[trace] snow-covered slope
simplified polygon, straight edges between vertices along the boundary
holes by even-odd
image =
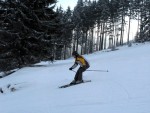
[[[72,81],[75,73],[73,71],[69,71],[68,68],[74,63],[74,59],[72,58],[62,61],[58,61],[53,64],[41,63],[40,65],[44,64],[43,66],[31,67],[27,67],[19,70],[11,75],[4,78],[0,79],[0,87],[3,89],[4,93],[0,93],[0,113],[150,113],[150,50],[150,43],[134,45],[131,47],[120,47],[118,51],[104,52],[97,52],[93,54],[89,55],[85,55],[86,59],[90,62],[90,70],[109,70],[109,72],[87,71],[84,74],[83,78],[86,80],[92,80],[92,82],[87,83],[78,85],[63,89],[57,88],[62,85],[66,84]]]

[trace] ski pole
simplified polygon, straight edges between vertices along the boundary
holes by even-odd
[[[76,73],[76,71],[72,70],[70,71],[72,71]]]
[[[110,72],[107,70],[85,70],[88,71],[94,71],[105,72]]]
[[[94,71],[105,72],[110,72],[107,70],[85,70],[88,71]],[[76,73],[76,71],[72,70],[70,71],[72,71]]]

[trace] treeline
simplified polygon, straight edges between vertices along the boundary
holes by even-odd
[[[110,47],[114,47],[119,46],[124,44],[124,39],[126,38],[128,44],[130,40],[130,23],[132,19],[137,19],[139,29],[136,36],[136,41],[141,42],[150,40],[150,1],[148,0],[99,0],[95,1],[85,0],[78,0],[77,4],[73,11],[69,8],[65,11],[60,7],[55,10],[54,9],[57,0],[0,0],[0,71],[5,71],[16,68],[20,68],[27,65],[36,63],[41,61],[48,60],[52,57],[56,59],[65,59],[70,57],[72,51],[76,50],[80,50],[82,54],[87,54],[91,53],[95,51],[99,51],[107,48],[108,42]],[[128,24],[128,33],[128,37],[124,37],[126,24]],[[130,18],[129,19],[128,23],[126,21],[126,17]]]
[[[91,53],[94,51],[99,51],[105,49],[109,46],[111,48],[116,48],[114,47],[123,45],[126,40],[128,45],[129,44],[131,39],[130,30],[131,22],[133,19],[138,21],[138,28],[135,27],[135,31],[137,31],[137,34],[135,40],[138,42],[149,41],[150,39],[150,1],[148,0],[99,0],[95,1],[85,0],[78,0],[77,4],[73,11],[71,11],[69,7],[65,12],[61,7],[56,10],[58,11],[60,15],[63,23],[67,26],[71,26],[71,27],[64,27],[63,31],[63,35],[64,39],[68,38],[72,40],[72,43],[71,50],[80,50],[82,54],[86,54]],[[64,55],[66,55],[66,44],[63,50],[65,54]],[[125,35],[125,29],[126,25],[128,27],[126,33]],[[71,28],[70,29],[70,32],[64,31],[69,29],[67,28]],[[63,57],[66,58],[65,56]]]

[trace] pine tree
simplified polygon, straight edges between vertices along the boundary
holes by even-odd
[[[64,52],[62,53],[64,53],[63,56],[64,56],[63,59],[66,59],[67,57],[67,48],[71,48],[72,37],[73,35],[72,31],[74,28],[74,26],[72,20],[72,12],[70,8],[69,6],[66,12],[65,11],[63,17],[62,18],[63,22],[62,29],[63,35],[61,36],[63,40],[64,49],[63,47]]]
[[[142,13],[143,13],[143,16],[141,17],[143,17],[141,21],[142,21],[141,25],[143,28],[140,35],[140,39],[142,39],[142,42],[149,41],[150,41],[150,1],[148,0],[144,0],[143,3],[143,5],[144,9]]]
[[[137,42],[141,42],[150,41],[150,26],[149,28],[150,24],[150,7],[149,9],[150,5],[150,1],[148,0],[135,0],[136,11],[139,15],[138,18],[139,16],[138,20],[139,18],[139,29],[141,29],[137,32],[136,39]]]
[[[83,21],[81,17],[81,16],[83,13],[83,0],[78,0],[77,4],[74,9],[73,14],[73,19],[72,17],[73,21],[74,28],[73,33],[74,31],[73,43],[73,51],[76,51],[74,50],[78,51],[79,43],[81,36],[82,32],[81,31],[82,25],[82,21]]]
[[[1,66],[1,70],[8,70],[28,65],[29,64],[33,64],[42,60],[48,59],[50,55],[51,57],[51,52],[53,48],[53,44],[52,42],[56,37],[59,33],[57,28],[59,25],[59,20],[56,20],[56,13],[53,11],[55,0],[38,0],[34,1],[18,0],[19,1],[12,0],[8,0],[0,3],[1,15],[0,21],[1,27],[0,36],[1,34],[0,41],[1,39],[0,47],[3,51],[0,52],[0,64],[4,64]]]

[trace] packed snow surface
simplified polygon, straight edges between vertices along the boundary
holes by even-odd
[[[142,44],[135,44],[131,47],[126,46],[118,47],[119,50],[114,51],[110,51],[106,50],[83,56],[90,62],[90,66],[89,70],[107,70],[110,72],[94,71],[87,71],[83,73],[84,80],[90,80],[93,82],[90,82],[62,89],[58,88],[59,86],[67,84],[71,82],[74,78],[75,72],[68,70],[74,63],[74,59],[70,58],[66,60],[57,61],[52,64],[47,63],[49,62],[42,62],[38,64],[34,67],[27,67],[23,68],[8,76],[0,79],[0,87],[5,92],[0,94],[0,113],[150,113],[150,43],[146,42],[148,43]],[[76,67],[75,71],[78,69]]]

